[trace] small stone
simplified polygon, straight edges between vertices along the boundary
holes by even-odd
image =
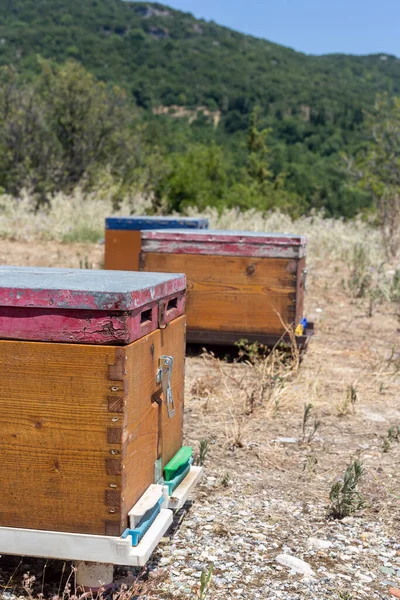
[[[280,554],[275,559],[279,564],[287,567],[296,572],[304,575],[310,577],[315,575],[315,573],[309,564],[302,560],[294,556],[286,554]]]
[[[329,549],[333,545],[331,541],[326,540],[322,540],[317,538],[309,538],[308,543],[308,547],[313,549],[320,550],[324,550]]]
[[[163,577],[168,573],[167,569],[163,568],[157,568],[149,572],[149,578],[159,578]],[[10,600],[5,597],[5,594],[2,594],[2,598],[5,600]]]
[[[389,576],[395,575],[396,572],[395,569],[387,567],[380,567],[380,571],[386,575],[390,575]]]
[[[345,580],[350,582],[351,580],[352,582],[352,578],[349,576],[342,573],[338,573],[337,576]]]
[[[357,577],[363,582],[367,583],[371,583],[373,582],[373,578],[369,576],[365,575],[361,573],[356,573]]]

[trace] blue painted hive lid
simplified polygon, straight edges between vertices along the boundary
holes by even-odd
[[[130,217],[110,217],[105,219],[105,227],[109,230],[131,230],[136,231],[158,229],[207,229],[209,224],[207,218],[178,217],[150,216],[132,216]]]

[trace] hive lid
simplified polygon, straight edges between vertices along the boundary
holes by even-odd
[[[106,229],[115,230],[134,230],[136,231],[154,229],[162,229],[166,228],[171,229],[180,229],[184,228],[195,229],[204,229],[208,228],[208,219],[203,218],[181,217],[159,217],[155,216],[151,217],[145,216],[139,216],[135,217],[112,217],[106,218],[105,225]]]
[[[304,236],[290,234],[219,230],[203,230],[189,231],[168,229],[160,230],[142,231],[142,249],[146,252],[219,255],[288,258],[300,258],[305,256],[306,240]]]
[[[110,311],[130,311],[185,289],[187,280],[183,274],[93,270],[0,266],[0,306],[17,307],[29,307],[53,309],[66,309]]]

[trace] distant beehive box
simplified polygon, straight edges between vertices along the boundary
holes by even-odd
[[[184,231],[158,230],[142,232],[141,270],[157,272],[184,272],[187,278],[186,314],[188,331],[187,336],[188,341],[199,342],[231,343],[241,338],[257,339],[261,342],[272,343],[285,333],[285,326],[297,325],[303,317],[306,268],[306,240],[303,236],[231,231]]]
[[[0,478],[2,482],[0,498],[0,526],[9,527],[119,536],[128,526],[128,512],[160,474],[163,468],[181,449],[185,334],[185,277],[181,275],[28,268],[0,267],[0,419],[2,423],[0,442]],[[166,379],[158,377],[165,357],[173,357],[168,399],[165,395]]]
[[[130,270],[135,271],[139,270],[139,257],[141,249],[141,230],[166,229],[204,229],[208,228],[208,220],[203,218],[177,217],[111,217],[106,219],[105,224],[105,269],[116,270]]]

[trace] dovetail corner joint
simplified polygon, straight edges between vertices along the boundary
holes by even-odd
[[[109,366],[108,375],[109,381],[121,381],[125,378],[126,372],[126,354],[124,350],[120,348],[116,348],[116,360],[115,364]]]
[[[108,412],[110,412],[123,413],[124,407],[124,398],[115,396],[116,397],[110,396],[108,398]]]
[[[122,442],[122,428],[113,427],[111,428],[107,428],[107,443],[112,444],[121,444]]]
[[[121,475],[122,471],[122,461],[119,459],[106,459],[106,473],[109,475]]]

